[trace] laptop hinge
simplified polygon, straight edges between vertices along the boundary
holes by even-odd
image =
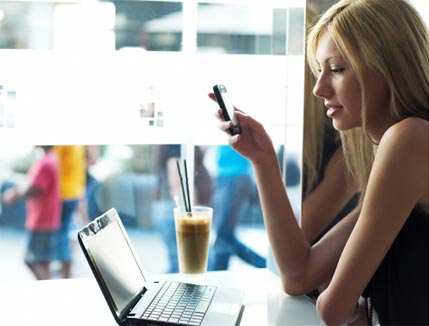
[[[130,312],[138,302],[147,290],[147,288],[145,287],[135,295],[122,311],[119,315],[119,319],[120,319],[122,324],[126,322],[126,318]]]

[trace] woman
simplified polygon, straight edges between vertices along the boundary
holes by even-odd
[[[382,324],[428,324],[428,223],[429,189],[428,183],[429,149],[429,40],[427,27],[407,0],[343,0],[336,4],[322,16],[309,35],[308,52],[309,62],[318,79],[313,93],[324,100],[327,115],[341,134],[343,148],[348,168],[356,181],[361,195],[358,207],[331,229],[315,245],[310,246],[296,221],[283,184],[275,151],[268,135],[260,123],[240,111],[235,115],[243,130],[241,135],[228,136],[231,146],[251,161],[256,178],[267,231],[285,291],[292,295],[300,295],[326,284],[326,290],[322,292],[317,301],[317,310],[322,319],[329,325],[352,323],[362,316],[361,296],[368,296]],[[220,128],[226,132],[232,123],[221,121]]]

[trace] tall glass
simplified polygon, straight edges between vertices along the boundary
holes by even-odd
[[[211,207],[203,206],[193,206],[190,212],[186,212],[184,208],[175,207],[174,212],[177,244],[178,256],[179,270],[182,274],[189,275],[196,275],[205,273],[207,271],[207,267],[210,233],[212,220],[213,210]]]

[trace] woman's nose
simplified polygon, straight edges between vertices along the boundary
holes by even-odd
[[[316,97],[323,98],[325,99],[329,97],[330,89],[327,84],[325,79],[323,77],[325,76],[321,75],[320,75],[317,80],[313,89],[313,93]]]

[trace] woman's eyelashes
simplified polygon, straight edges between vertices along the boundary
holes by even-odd
[[[334,73],[337,74],[341,73],[345,71],[345,68],[343,67],[332,67],[334,68],[330,68],[329,70]]]
[[[328,71],[335,74],[339,74],[345,71],[346,69],[346,67],[338,67],[334,66],[336,67],[331,67],[327,68],[327,72]],[[320,67],[317,71],[316,80],[323,72],[324,74],[325,69],[322,69]]]

